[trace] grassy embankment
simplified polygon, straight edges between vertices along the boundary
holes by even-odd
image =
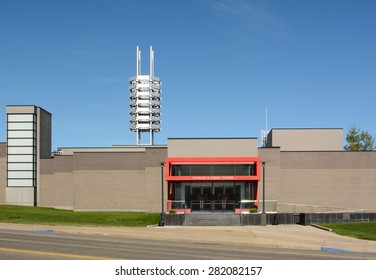
[[[51,208],[39,207],[16,206],[4,205],[0,205],[0,222],[7,223],[30,224],[59,225],[91,226],[115,226],[138,227],[142,227],[144,226],[158,224],[159,220],[159,213],[118,212],[76,212],[68,210],[60,210]]]
[[[368,240],[372,240],[376,241],[376,222],[358,222],[356,223],[344,223],[322,224],[319,225],[332,229],[333,232],[337,234],[342,235]]]

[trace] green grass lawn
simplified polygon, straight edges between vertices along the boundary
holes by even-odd
[[[51,208],[39,207],[16,206],[4,205],[0,205],[0,222],[6,223],[33,224],[56,225],[96,226],[116,226],[139,227],[150,225],[158,224],[159,220],[159,213],[120,212],[76,212],[68,210],[60,210]]]
[[[354,237],[357,238],[369,240],[375,240],[376,242],[376,222],[358,222],[356,223],[340,223],[322,224],[320,225],[331,229],[333,229],[331,230],[337,234]]]

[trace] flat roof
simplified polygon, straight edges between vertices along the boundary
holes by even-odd
[[[343,128],[273,128],[270,130],[335,130],[339,129],[343,130]]]
[[[49,114],[52,115],[50,112],[41,107],[34,105],[6,105],[6,108],[16,107],[20,108],[18,107],[31,107],[35,109],[40,109]]]
[[[228,140],[237,139],[259,139],[256,137],[196,137],[190,138],[192,137],[186,138],[182,137],[184,138],[169,138],[167,139],[176,140],[203,140],[222,139],[230,139]]]

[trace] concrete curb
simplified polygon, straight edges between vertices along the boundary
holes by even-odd
[[[327,231],[332,232],[332,229],[325,227],[315,224],[311,224],[311,226],[319,229]]]

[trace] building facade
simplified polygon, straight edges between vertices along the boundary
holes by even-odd
[[[198,211],[247,212],[252,208],[261,209],[265,200],[266,212],[307,213],[345,211],[376,211],[376,153],[372,151],[366,152],[347,152],[342,149],[343,130],[338,128],[328,129],[273,129],[269,132],[265,147],[259,147],[257,138],[169,138],[167,145],[158,146],[150,145],[116,146],[101,148],[59,148],[57,153],[51,154],[51,114],[37,106],[7,106],[7,142],[0,143],[0,203],[7,204],[53,207],[78,211],[126,211],[157,212],[173,210],[188,213]],[[265,184],[265,198],[261,189]]]
[[[24,205],[33,205],[38,205],[40,185],[39,187],[40,165],[40,160],[51,157],[51,114],[41,108],[34,106],[7,106],[7,146],[6,189],[5,194],[7,203],[14,203]]]

